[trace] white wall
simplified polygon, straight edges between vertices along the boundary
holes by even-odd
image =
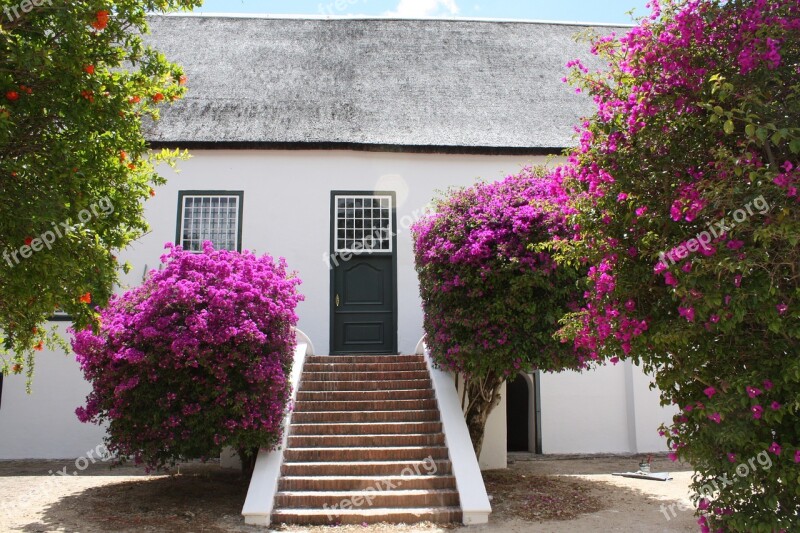
[[[566,372],[555,374],[541,374],[542,450],[544,454],[559,453],[642,453],[667,451],[666,440],[658,435],[657,429],[660,424],[671,420],[675,409],[659,407],[658,390],[652,391],[648,389],[651,380],[642,370],[629,362],[611,365],[582,373]]]
[[[482,470],[502,469],[507,467],[507,438],[506,399],[506,384],[503,384],[500,392],[501,396],[501,401],[490,414],[487,420],[482,448],[479,463]]]
[[[625,363],[630,370],[632,398],[630,402],[635,410],[635,435],[636,447],[635,452],[643,453],[668,450],[666,440],[658,434],[658,429],[661,424],[671,424],[673,416],[678,412],[677,406],[661,407],[658,389],[649,389],[653,379],[639,367],[629,362]]]
[[[85,456],[88,451],[103,443],[104,430],[97,425],[79,423],[74,410],[82,405],[91,387],[83,379],[79,366],[72,354],[68,355],[46,351],[38,352],[31,394],[26,394],[26,379],[24,375],[6,376],[4,380],[0,410],[0,459],[21,459],[32,458],[73,459]]]

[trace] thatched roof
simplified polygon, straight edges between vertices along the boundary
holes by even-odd
[[[406,150],[546,152],[574,145],[573,127],[581,116],[591,113],[591,102],[561,81],[567,60],[590,57],[587,42],[576,43],[573,36],[589,27],[558,23],[385,19],[332,19],[211,16],[151,16],[152,35],[146,38],[173,61],[183,64],[189,79],[187,97],[162,113],[162,121],[148,131],[148,138],[156,144],[285,147],[340,147]],[[600,27],[598,33],[625,32],[626,28]]]

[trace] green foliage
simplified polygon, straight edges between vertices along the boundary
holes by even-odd
[[[158,106],[181,97],[185,92],[183,70],[143,43],[141,34],[147,31],[146,12],[189,9],[200,4],[200,0],[43,1],[20,3],[14,0],[0,0],[0,199],[0,368],[5,372],[31,371],[34,351],[53,341],[45,330],[46,319],[58,308],[72,315],[78,329],[97,320],[91,304],[103,304],[108,300],[121,268],[114,254],[148,229],[143,216],[143,202],[154,194],[153,187],[164,182],[154,169],[159,162],[171,163],[182,154],[175,152],[150,153],[142,133],[142,121],[158,118]]]

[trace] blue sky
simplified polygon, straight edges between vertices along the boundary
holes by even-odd
[[[356,16],[360,15],[381,16],[434,17],[439,16],[456,17],[594,22],[599,23],[631,23],[631,18],[625,13],[635,8],[635,14],[639,16],[647,14],[646,0],[206,0],[203,7],[194,11],[208,13],[302,14],[310,15]]]

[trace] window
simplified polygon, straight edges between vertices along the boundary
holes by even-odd
[[[48,318],[48,321],[59,322],[72,322],[73,320],[72,316],[67,313],[59,308],[55,310],[53,314]],[[88,304],[92,309],[97,305],[94,301],[94,295],[95,293],[93,289],[89,294],[92,295],[91,300]]]
[[[335,252],[392,252],[392,197],[388,195],[335,195],[336,210],[335,217]]]
[[[201,252],[204,240],[211,241],[216,249],[241,250],[241,226],[243,207],[243,191],[181,191],[179,195],[178,218],[176,242],[188,251]]]

